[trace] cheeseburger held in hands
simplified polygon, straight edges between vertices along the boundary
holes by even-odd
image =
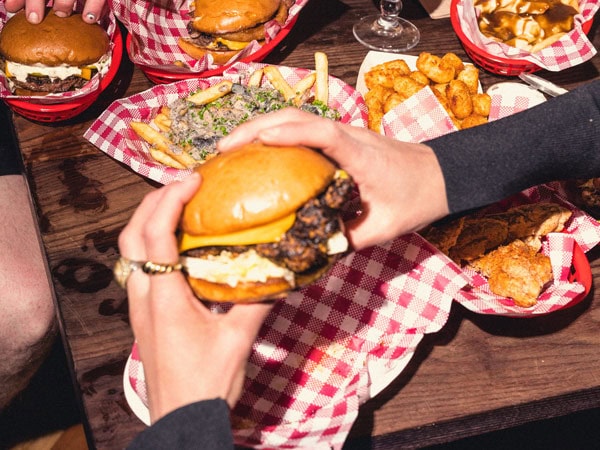
[[[23,10],[8,19],[0,33],[0,52],[2,69],[7,77],[11,92],[17,95],[46,95],[52,93],[59,93],[79,89],[98,72],[105,73],[110,65],[110,42],[108,34],[101,26],[84,22],[79,14],[73,14],[66,18],[60,18],[50,10],[40,24],[32,24],[27,21]]]
[[[350,177],[319,153],[304,147],[275,147],[254,143],[218,155],[197,168],[202,178],[201,186],[190,202],[185,206],[180,225],[179,250],[189,283],[199,298],[210,301],[244,303],[283,297],[291,290],[307,285],[322,276],[336,259],[349,248],[340,217],[340,208],[351,197],[354,185]]]
[[[226,63],[250,43],[255,40],[261,42],[265,40],[265,24],[273,20],[283,25],[287,19],[289,7],[293,4],[293,0],[222,0],[218,1],[204,0],[192,0],[191,5],[193,18],[188,24],[189,37],[179,39],[178,43],[180,48],[194,59],[201,59],[209,55],[213,58],[215,64],[222,65]]]

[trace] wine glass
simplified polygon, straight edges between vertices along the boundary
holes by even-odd
[[[399,17],[402,6],[401,0],[380,0],[380,14],[374,14],[368,15],[360,19],[353,27],[353,32],[356,39],[362,44],[371,49],[387,52],[398,53],[412,48],[417,45],[420,39],[420,33],[416,26],[412,23]]]

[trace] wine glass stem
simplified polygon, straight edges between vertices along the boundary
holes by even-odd
[[[381,0],[380,5],[381,16],[378,20],[378,24],[385,29],[396,29],[399,25],[399,21],[398,19],[402,8],[402,4],[401,0]]]

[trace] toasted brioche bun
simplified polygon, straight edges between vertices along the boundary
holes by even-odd
[[[235,287],[222,283],[217,283],[187,276],[187,280],[194,293],[198,298],[209,301],[218,302],[241,303],[253,303],[274,300],[285,297],[293,288],[297,289],[310,284],[318,279],[329,270],[337,258],[332,257],[327,265],[322,267],[308,274],[304,274],[296,277],[296,283],[295,287],[290,285],[284,278],[269,278],[265,283],[253,282],[246,282],[238,283]]]
[[[318,194],[333,180],[336,170],[334,164],[319,153],[304,147],[277,147],[267,146],[261,143],[250,143],[239,149],[218,155],[196,169],[201,175],[203,182],[198,192],[185,207],[182,218],[181,226],[184,232],[194,235],[219,235],[256,227],[272,222],[294,212],[308,200]]]
[[[251,245],[259,242],[264,235],[259,233],[294,213],[308,201],[323,192],[335,177],[336,167],[326,158],[319,153],[304,147],[275,147],[253,142],[226,153],[219,154],[196,169],[202,179],[201,187],[195,195],[186,205],[179,224],[183,233],[198,237],[231,236],[231,233],[252,231],[254,240],[250,243],[231,243],[227,245]],[[293,282],[283,275],[267,275],[264,282],[244,280],[232,285],[195,278],[188,274],[189,284],[199,298],[212,301],[240,303],[262,301],[283,296],[293,289],[304,286],[323,275],[337,257],[331,256],[328,264],[292,277]],[[274,242],[286,231],[277,231],[276,237],[270,242]]]
[[[275,14],[280,6],[281,0],[223,0],[219,1],[209,0],[195,0],[194,17],[192,24],[195,29],[204,33],[220,35],[227,33],[235,32],[256,26],[270,20]]]
[[[0,54],[7,60],[26,65],[32,65],[38,63],[48,66],[58,66],[62,64],[73,66],[83,66],[97,62],[104,55],[108,52],[110,43],[109,38],[105,30],[97,24],[89,24],[83,21],[80,14],[73,14],[66,18],[59,18],[50,10],[40,24],[32,24],[27,21],[24,11],[20,11],[6,22],[0,34]]]

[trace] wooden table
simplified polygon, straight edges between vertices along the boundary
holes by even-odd
[[[32,193],[37,207],[39,225],[56,294],[62,332],[76,388],[85,414],[85,424],[90,448],[113,449],[124,447],[144,426],[131,411],[123,395],[123,369],[133,341],[128,322],[126,294],[112,281],[112,267],[117,256],[116,237],[144,195],[158,186],[96,149],[81,136],[91,122],[113,99],[151,87],[151,83],[128,60],[123,62],[118,83],[114,83],[92,108],[74,121],[52,125],[35,124],[17,115],[14,119]],[[407,368],[384,392],[363,406],[348,443],[362,449],[372,436],[374,448],[392,448],[429,445],[600,406],[600,295],[593,290],[587,299],[575,308],[536,319],[513,319],[475,315],[455,305],[448,324],[436,335],[427,336]],[[329,54],[331,73],[354,86],[358,70],[367,50],[355,41],[350,27],[362,13],[376,11],[373,3],[362,0],[314,0],[307,5],[291,33],[265,62],[298,67],[313,67],[313,51],[324,50]],[[415,0],[408,0],[403,15],[418,24],[423,40],[410,54],[429,51],[438,55],[450,50],[467,59],[447,19],[432,21]],[[596,56],[592,61],[557,74],[541,74],[568,89],[599,77],[600,57]],[[600,280],[600,254],[593,250],[589,255],[595,279]],[[483,74],[481,79],[485,88],[504,78]],[[600,42],[600,37],[594,28],[596,47]]]

